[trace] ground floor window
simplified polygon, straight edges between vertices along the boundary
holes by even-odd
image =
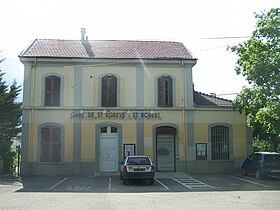
[[[40,161],[43,162],[60,162],[61,160],[61,128],[56,126],[45,126],[41,128],[41,146]]]
[[[229,160],[230,155],[229,154],[229,128],[226,126],[218,125],[220,126],[215,126],[211,128],[211,146],[212,156],[212,160]]]

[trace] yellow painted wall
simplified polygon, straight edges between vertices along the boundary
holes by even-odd
[[[96,160],[96,141],[95,124],[94,122],[86,121],[82,121],[81,132],[81,162],[95,162]]]

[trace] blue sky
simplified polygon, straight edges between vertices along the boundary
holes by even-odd
[[[237,58],[234,54],[226,50],[227,45],[232,45],[247,39],[203,39],[207,38],[228,37],[243,37],[250,36],[255,27],[255,12],[267,11],[274,7],[280,7],[280,0],[205,0],[143,0],[139,1],[125,0],[81,0],[77,1],[65,0],[4,0],[1,4],[1,10],[0,17],[1,21],[0,46],[0,57],[8,58],[0,64],[0,68],[6,73],[5,79],[9,84],[14,78],[21,85],[23,81],[23,65],[19,62],[18,55],[23,50],[35,39],[80,39],[80,28],[85,26],[89,40],[158,40],[182,42],[193,54],[198,60],[196,65],[193,69],[193,78],[196,91],[207,93],[214,93],[224,98],[233,99],[235,95],[226,95],[239,92],[246,83],[241,76],[237,76],[234,70],[235,63]]]

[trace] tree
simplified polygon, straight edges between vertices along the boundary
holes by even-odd
[[[234,101],[234,108],[247,115],[248,125],[253,128],[254,146],[254,150],[266,150],[275,151],[280,150],[280,8],[275,8],[266,13],[264,12],[255,15],[257,20],[255,29],[250,39],[245,42],[229,48],[231,51],[236,53],[238,57],[235,69],[237,74],[240,74],[245,77],[249,84],[249,87],[244,87],[237,97]]]
[[[3,78],[4,73],[0,70],[0,159],[4,159],[4,173],[8,173],[11,172],[13,165],[15,153],[11,151],[12,137],[15,137],[21,130],[21,121],[22,111],[21,109],[22,103],[16,101],[17,97],[21,91],[21,87],[17,85],[15,80],[9,87],[6,83]],[[1,63],[4,59],[1,59],[0,62]]]

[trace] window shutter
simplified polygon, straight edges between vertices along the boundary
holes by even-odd
[[[45,98],[44,105],[47,106],[60,106],[60,95],[61,89],[60,91],[61,83],[61,78],[56,76],[50,76],[45,78]]]
[[[171,77],[168,77],[167,84],[168,82],[167,91],[167,95],[168,101],[167,99],[168,103],[166,105],[170,107],[174,106],[173,105],[173,90],[172,86],[173,88],[172,79]]]
[[[159,106],[164,106],[164,81],[163,77],[161,77],[157,79],[157,83],[158,99],[158,106],[161,107]]]
[[[117,78],[114,76],[112,76],[111,79],[111,83],[110,88],[111,86],[111,92],[110,90],[111,95],[109,97],[111,98],[111,102],[110,106],[113,107],[117,107]]]
[[[108,84],[108,76],[104,76],[102,79],[102,93],[101,106],[103,107],[107,107],[108,105],[108,92],[107,88]]]

